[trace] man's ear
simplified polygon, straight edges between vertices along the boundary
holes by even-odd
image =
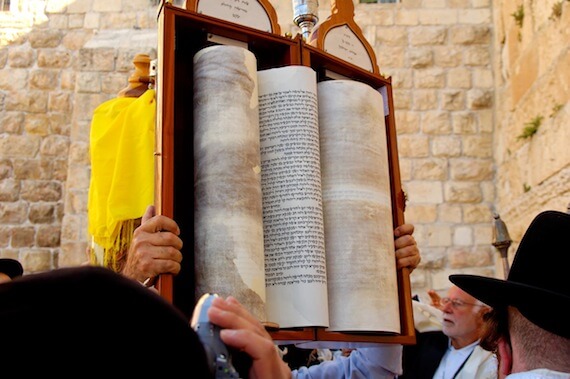
[[[510,343],[504,338],[499,338],[497,345],[498,350],[497,354],[497,358],[499,362],[498,372],[499,376],[498,375],[499,379],[503,379],[504,378],[511,373],[512,369],[512,349]]]
[[[487,322],[490,317],[493,313],[491,308],[484,306],[483,307],[479,307],[479,310],[477,310],[477,313],[480,318],[483,322]]]

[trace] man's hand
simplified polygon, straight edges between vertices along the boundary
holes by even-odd
[[[180,251],[183,245],[182,241],[179,237],[180,233],[180,229],[175,221],[168,217],[160,215],[155,215],[155,210],[154,206],[149,206],[143,215],[141,225],[134,232],[132,241],[130,245],[125,266],[121,273],[126,276],[143,283],[148,282],[152,280],[161,274],[178,274],[181,268],[182,254]]]
[[[431,300],[431,305],[438,309],[442,310],[443,309],[443,305],[441,303],[441,298],[440,296],[435,290],[431,289],[427,291],[427,292]]]
[[[394,229],[395,243],[395,250],[397,262],[397,268],[400,269],[405,267],[409,269],[410,273],[419,265],[421,258],[417,243],[412,235],[414,231],[414,226],[411,224],[403,224]]]
[[[291,379],[291,371],[287,365],[281,358],[271,337],[260,322],[252,315],[234,298],[230,296],[226,299],[218,297],[213,300],[211,306],[208,311],[208,316],[211,322],[223,328],[220,333],[220,337],[225,344],[237,350],[247,353],[252,359],[252,364],[249,373],[249,378],[254,379],[263,379],[267,378],[278,379]]]

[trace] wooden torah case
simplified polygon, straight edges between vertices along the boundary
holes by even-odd
[[[196,96],[195,92],[202,89],[204,73],[195,74],[204,58],[203,50],[212,46],[234,46],[248,51],[245,55],[254,57],[257,70],[305,70],[315,77],[314,87],[323,82],[340,83],[344,81],[368,85],[376,94],[385,130],[383,144],[387,162],[381,162],[380,166],[386,169],[387,194],[385,204],[391,212],[383,243],[393,246],[393,226],[404,224],[405,197],[401,187],[393,107],[391,80],[346,62],[304,42],[301,36],[291,38],[237,24],[164,3],[159,15],[159,43],[156,87],[157,95],[156,195],[157,212],[176,219],[180,227],[184,243],[182,269],[178,276],[162,275],[158,281],[157,288],[162,295],[189,316],[199,296],[197,289],[199,277],[210,279],[214,274],[196,269],[203,260],[200,255],[204,245],[213,245],[221,255],[222,246],[203,238],[201,230],[196,225],[204,212],[198,202],[207,197],[210,203],[218,200],[219,195],[200,186],[205,180],[201,175],[226,155],[238,162],[242,154],[221,146],[209,165],[195,159],[208,133],[218,137],[212,130],[216,126],[231,134],[230,125],[203,125],[204,114],[195,115],[198,105],[217,103],[234,99],[236,103],[242,101],[239,91],[230,96],[222,96],[218,93]],[[414,344],[415,338],[411,301],[411,289],[408,270],[395,270],[395,259],[389,254],[389,262],[394,266],[395,327],[386,331],[377,329],[332,327],[318,323],[299,326],[285,325],[270,318],[263,320],[276,343],[302,343],[309,347],[355,347],[381,343]],[[347,322],[360,318],[361,314],[374,314],[372,300],[356,306],[350,295],[344,304]],[[247,234],[256,234],[255,227],[249,227],[249,221],[235,223],[242,228],[235,239]],[[368,274],[364,272],[358,276],[365,285],[373,284],[376,293],[385,285],[377,282],[369,283]],[[213,239],[231,232],[219,227],[210,233]],[[230,291],[236,298],[247,292],[235,284]],[[233,66],[222,55],[216,69]],[[296,307],[287,303],[277,313],[278,317]],[[222,271],[233,265],[238,258],[219,265]],[[273,81],[287,82],[286,74],[278,73]],[[261,105],[266,85],[262,87],[260,74],[259,95]],[[316,92],[308,95],[297,91],[294,96],[312,96],[316,105]],[[237,80],[229,78],[224,85],[238,85]],[[242,117],[232,113],[228,118],[232,122]],[[266,219],[260,229],[263,236],[267,231]],[[323,179],[323,203],[330,200],[324,200],[327,181]],[[323,296],[315,296],[314,303],[323,303]],[[242,194],[239,183],[233,187],[238,195]],[[235,216],[231,211],[221,217],[229,219]],[[263,177],[259,172],[261,167],[255,166],[255,175]],[[334,144],[328,154],[336,157]],[[243,202],[243,197],[236,196],[235,203]],[[350,258],[355,261],[361,261],[360,255]],[[270,111],[268,103],[263,106],[266,113]],[[355,133],[348,129],[348,139]],[[268,287],[267,296],[275,292]],[[227,176],[219,176],[221,181],[225,181]],[[345,99],[355,101],[351,95]],[[215,116],[222,112],[209,112]],[[308,277],[299,276],[303,282]],[[332,89],[332,95],[339,91]]]

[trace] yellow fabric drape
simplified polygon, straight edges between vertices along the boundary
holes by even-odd
[[[155,118],[156,111],[155,90],[149,89],[138,98],[120,97],[104,102],[96,108],[92,119],[90,136],[91,176],[88,201],[88,231],[95,245],[91,246],[90,253],[91,263],[101,265],[118,270],[118,256],[124,254],[130,243],[135,225],[135,219],[142,217],[147,206],[154,201],[154,164]]]

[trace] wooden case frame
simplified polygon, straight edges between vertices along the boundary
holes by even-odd
[[[386,120],[394,225],[401,225],[404,221],[405,197],[401,187],[394,120],[391,80],[369,72],[341,60],[305,43],[300,35],[293,39],[239,25],[203,15],[165,3],[158,16],[159,32],[157,79],[157,107],[155,160],[156,186],[155,202],[158,213],[174,218],[179,224],[184,242],[182,269],[178,276],[160,275],[156,286],[160,294],[189,317],[197,300],[194,295],[193,240],[193,182],[190,177],[190,170],[193,166],[192,145],[193,107],[191,107],[193,94],[192,57],[198,50],[221,41],[245,45],[257,57],[259,69],[296,65],[310,66],[317,72],[318,80],[326,80],[332,74],[364,82],[382,91],[389,110]],[[304,342],[317,344],[321,341],[328,345],[351,346],[384,343],[414,344],[415,338],[411,300],[411,288],[408,270],[404,269],[397,272],[400,309],[401,334],[330,332],[322,328],[301,328],[269,330],[276,343]]]

